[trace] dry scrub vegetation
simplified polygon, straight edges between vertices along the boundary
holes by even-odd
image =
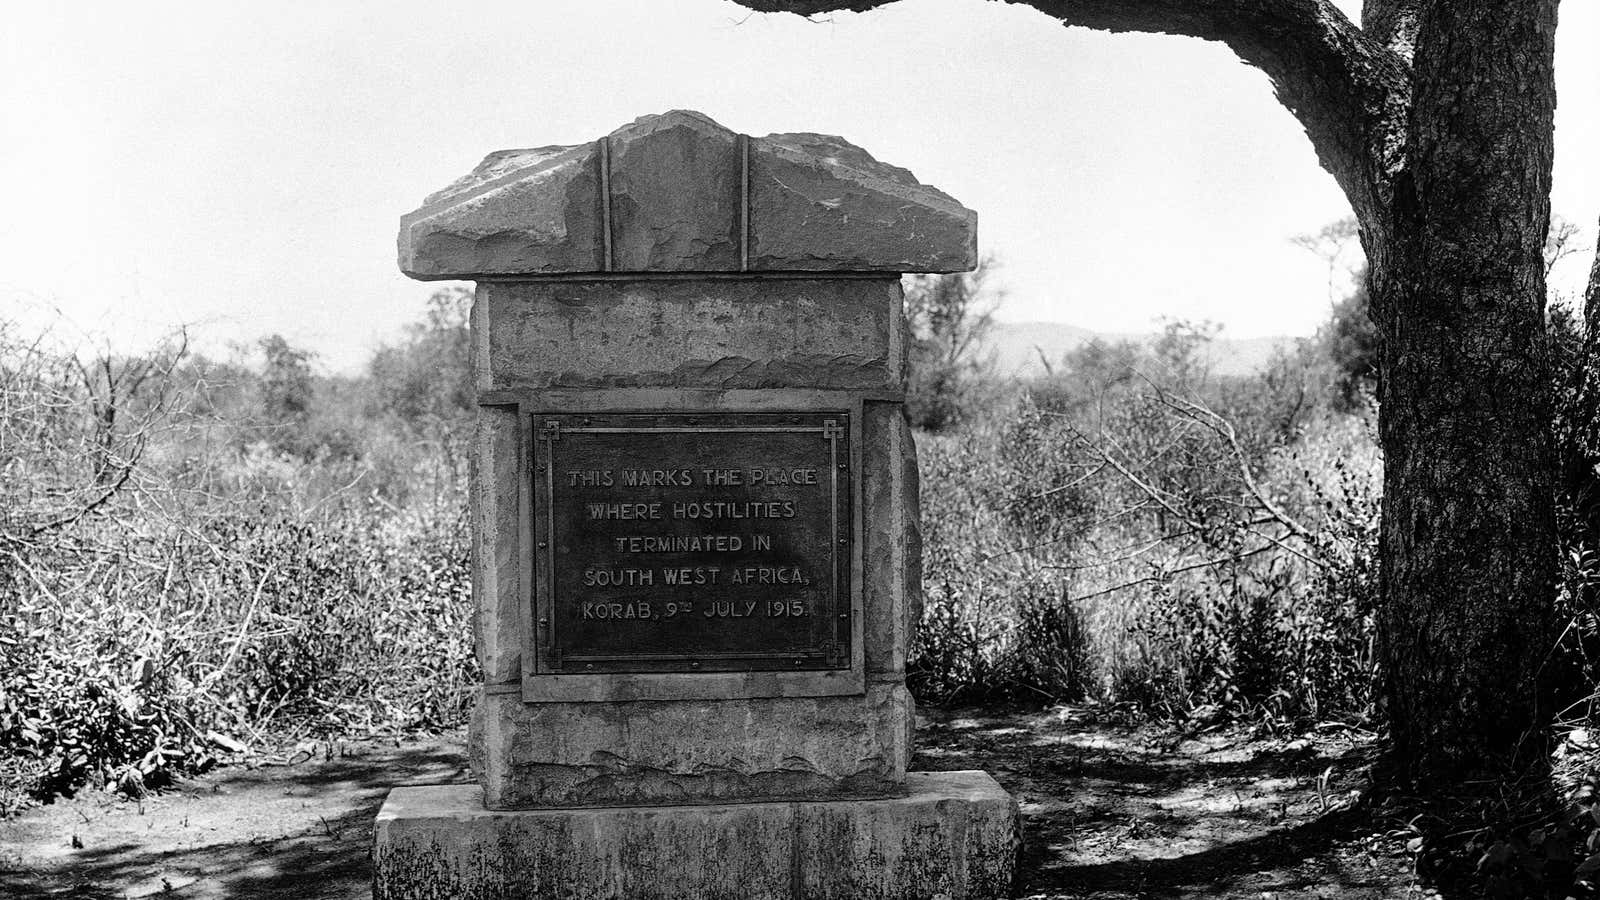
[[[188,354],[181,334],[144,356],[130,358],[63,344],[56,335],[27,335],[0,321],[0,770],[0,809],[91,783],[136,794],[273,735],[426,728],[457,723],[469,704],[468,686],[476,680],[470,645],[464,478],[465,409],[464,295],[446,291],[400,344],[380,350],[361,379],[315,378],[308,357],[275,337],[262,341],[256,358],[221,362]]]
[[[1051,377],[1026,385],[1014,400],[956,433],[924,436],[925,616],[918,638],[915,683],[922,696],[958,700],[998,697],[1087,698],[1170,719],[1248,717],[1287,725],[1367,716],[1371,702],[1375,532],[1380,473],[1369,403],[1341,407],[1333,402],[1331,370],[1311,342],[1278,356],[1263,374],[1247,378],[1215,378],[1205,361],[1210,329],[1175,322],[1152,345],[1092,343],[1069,355]]]
[[[249,747],[308,736],[444,729],[462,723],[478,675],[471,651],[465,473],[472,400],[466,378],[466,294],[443,290],[401,340],[376,352],[360,376],[317,376],[308,354],[273,336],[225,361],[189,353],[181,334],[140,356],[124,356],[0,322],[0,813],[90,784],[135,795]],[[1173,322],[1151,343],[1091,343],[1052,364],[1050,376],[1024,383],[994,379],[971,353],[986,310],[980,276],[913,283],[908,309],[918,339],[910,410],[921,432],[925,598],[909,676],[919,698],[938,704],[1025,701],[1085,703],[1190,729],[1238,720],[1283,736],[1331,725],[1381,733],[1374,697],[1375,546],[1381,470],[1373,433],[1372,337],[1358,293],[1339,305],[1328,326],[1250,377],[1217,377],[1209,367],[1210,326]],[[1551,660],[1568,682],[1569,729],[1588,724],[1600,640],[1600,435],[1592,333],[1560,308],[1552,318],[1567,574],[1561,602],[1571,624]],[[1581,729],[1562,744],[1561,773],[1584,815],[1593,805],[1595,742]]]

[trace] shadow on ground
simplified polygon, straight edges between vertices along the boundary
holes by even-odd
[[[140,802],[116,800],[99,793],[37,809],[0,825],[0,898],[119,898],[147,896],[197,898],[370,898],[372,822],[388,790],[399,785],[464,780],[458,735],[452,740],[391,746],[349,745],[295,763],[219,772]]]
[[[1020,896],[1035,898],[1215,897],[1220,898],[1390,898],[1418,890],[1403,840],[1377,835],[1351,792],[1362,780],[1373,746],[1344,732],[1291,740],[1262,740],[1226,730],[1181,739],[1153,729],[1100,723],[1082,710],[1062,709],[1001,715],[970,711],[931,711],[918,734],[917,768],[936,769],[986,768],[1018,799],[1025,817]]]
[[[1222,897],[1255,899],[1396,897],[1417,890],[1402,840],[1379,837],[1351,804],[1350,789],[1359,782],[1370,745],[1345,735],[1294,741],[1263,741],[1220,732],[1179,741],[1156,731],[1099,723],[1079,710],[1007,713],[930,710],[919,727],[916,769],[988,769],[1018,798],[1025,817],[1020,896],[1038,898]],[[0,822],[0,898],[369,898],[372,822],[386,792],[394,786],[467,780],[458,733],[441,740],[399,745],[350,744],[281,765],[221,771],[135,804],[96,791]]]

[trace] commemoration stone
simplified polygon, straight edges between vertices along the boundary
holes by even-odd
[[[903,410],[909,350],[900,273],[967,271],[976,264],[976,216],[946,194],[836,136],[804,133],[740,135],[695,112],[646,116],[584,145],[500,151],[401,220],[399,267],[414,279],[474,279],[470,353],[478,404],[471,471],[474,643],[481,671],[467,749],[476,784],[396,787],[375,822],[375,900],[650,897],[659,900],[971,900],[1007,894],[1019,839],[1016,804],[986,772],[909,772],[915,704],[905,684],[906,651],[921,603],[916,449]]]

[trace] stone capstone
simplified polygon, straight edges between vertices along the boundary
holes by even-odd
[[[976,263],[976,214],[937,189],[919,182],[908,170],[887,164],[840,137],[808,133],[774,134],[759,139],[736,134],[699,113],[681,110],[641,118],[592,143],[491,153],[473,172],[427,198],[422,207],[401,219],[399,266],[410,277],[426,280],[599,273],[678,272],[951,272],[972,269]]]
[[[907,898],[974,900],[1010,896],[1019,842],[1018,808],[1014,802],[986,772],[960,771],[908,775],[909,796],[894,799],[511,811],[486,810],[476,785],[445,785],[395,788],[376,817],[374,858],[374,900],[465,900],[645,898],[660,900],[880,900]]]

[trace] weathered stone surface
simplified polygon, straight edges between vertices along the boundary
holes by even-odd
[[[744,805],[514,812],[487,812],[475,787],[460,785],[398,788],[391,791],[378,815],[374,835],[374,900],[587,900],[593,898],[787,897],[793,841],[787,806]]]
[[[683,803],[848,795],[882,795],[899,791],[910,758],[911,701],[902,683],[870,683],[865,695],[795,698],[756,698],[710,701],[637,701],[617,703],[524,703],[518,694],[481,693],[474,714],[470,752],[489,807],[500,809],[614,804]]]
[[[519,421],[514,407],[481,407],[477,410],[470,482],[473,552],[472,556],[474,648],[487,684],[514,682],[521,677],[522,638],[520,629],[523,591],[520,560],[519,503]]]
[[[747,141],[699,113],[681,110],[640,118],[596,142],[573,146],[500,151],[401,220],[399,268],[416,279],[508,277],[613,272],[951,272],[974,267],[976,216],[947,195],[919,182],[908,170],[883,163],[838,136],[784,133]]]
[[[651,898],[655,900],[895,900],[942,897],[959,900],[1009,897],[1019,840],[1017,805],[982,771],[912,774],[905,798],[843,802],[799,802],[503,812],[485,810],[475,787],[460,785],[401,788],[392,791],[376,820],[374,858],[376,900],[460,898],[464,900]]]
[[[904,676],[907,648],[921,589],[920,526],[914,441],[899,403],[866,403],[863,427],[863,550],[864,660],[869,677]]]
[[[907,780],[912,792],[906,801],[796,804],[795,857],[801,860],[822,860],[844,854],[855,864],[799,866],[797,897],[879,898],[890,897],[1010,897],[1019,842],[1019,813],[1016,804],[985,771],[963,771],[944,773],[912,773]]]
[[[474,649],[486,682],[493,684],[517,681],[521,674],[522,638],[515,623],[519,622],[522,585],[519,555],[519,479],[520,421],[515,407],[479,407],[476,413],[469,474],[469,508],[473,546],[471,573],[472,577]],[[471,310],[470,372],[474,387],[481,391],[492,387],[486,336],[488,332],[487,305],[476,301]]]
[[[613,268],[618,271],[736,271],[740,268],[742,160],[735,135],[700,113],[677,112],[659,116],[646,116],[610,135]]]
[[[499,388],[598,387],[773,388],[782,387],[898,389],[904,373],[890,349],[900,347],[899,280],[850,278],[758,281],[618,281],[481,283],[477,302],[487,307],[487,351],[492,385]]]
[[[775,134],[752,142],[750,161],[750,271],[832,270],[836,271],[952,272],[969,270],[976,265],[976,215],[939,190],[922,184],[907,170],[879,162],[865,151],[834,135]]]
[[[599,202],[601,173],[600,154],[595,144],[503,151],[489,155],[473,173],[428,198],[424,206],[402,218],[399,242],[400,266],[407,275],[424,280],[459,278],[477,274],[507,273],[536,274],[601,270],[604,258],[603,218]]]

